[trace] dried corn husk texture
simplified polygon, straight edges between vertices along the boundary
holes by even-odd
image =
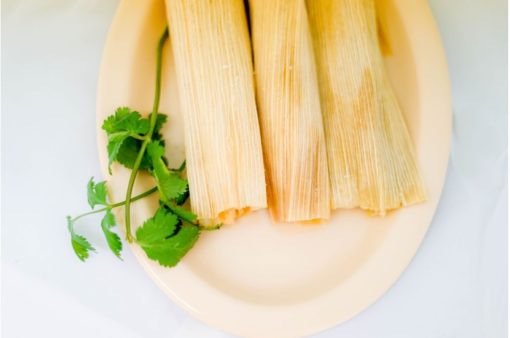
[[[306,0],[315,50],[327,148],[333,208],[345,208],[360,207],[376,214],[383,215],[389,210],[422,201],[426,198],[413,150],[413,146],[397,101],[385,72],[378,41],[374,0]]]
[[[250,0],[250,11],[253,49],[254,54],[256,90],[268,187],[268,200],[270,212],[276,220],[289,222],[306,221],[329,218],[330,208],[329,183],[325,143],[320,106],[320,101],[313,49],[304,0]]]
[[[243,0],[166,0],[168,23],[175,62],[179,94],[185,129],[185,142],[191,206],[202,224],[209,225],[219,222],[230,223],[238,216],[252,209],[267,207],[262,151],[255,99],[250,43]]]

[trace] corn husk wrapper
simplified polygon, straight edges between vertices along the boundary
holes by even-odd
[[[270,212],[276,220],[288,222],[317,220],[330,218],[330,206],[329,183],[325,143],[320,106],[320,101],[313,49],[304,0],[249,0],[253,51],[254,55],[256,89],[268,188],[268,200]]]
[[[255,99],[250,42],[243,0],[166,0],[167,13],[171,42],[175,61],[179,95],[184,122],[187,169],[190,191],[191,207],[203,225],[212,225],[216,223],[230,223],[237,217],[254,209],[265,208],[267,204],[261,141]]]
[[[413,145],[397,101],[385,72],[378,40],[374,0],[306,0],[315,50],[327,148],[333,208],[349,208],[358,207],[383,216],[387,211],[418,202],[424,201],[426,197],[413,150]]]

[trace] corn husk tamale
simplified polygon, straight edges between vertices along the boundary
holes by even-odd
[[[249,0],[255,70],[255,81],[268,188],[268,203],[271,214],[278,221],[292,222],[299,221],[307,221],[330,218],[330,206],[329,183],[325,144],[316,71],[311,38],[304,0]]]
[[[413,145],[398,104],[385,71],[378,40],[374,0],[306,0],[315,50],[327,149],[333,209],[359,207],[381,216],[390,210],[422,201],[426,198],[413,150]]]
[[[167,14],[173,53],[175,59],[178,88],[184,123],[187,169],[190,191],[191,207],[202,224],[230,223],[238,216],[254,209],[267,207],[262,151],[255,99],[251,50],[243,0],[166,0]]]

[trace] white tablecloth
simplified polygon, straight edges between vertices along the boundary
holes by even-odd
[[[94,114],[97,74],[106,34],[118,0],[3,0],[2,5],[2,303],[2,336],[6,338],[23,337],[228,337],[223,333],[208,327],[187,315],[164,295],[142,270],[128,250],[124,252],[124,263],[120,262],[103,247],[100,254],[82,265],[70,250],[64,215],[85,209],[85,183],[92,174],[101,178],[97,157]],[[506,2],[502,0],[430,0],[443,37],[452,79],[454,108],[453,143],[446,186],[436,216],[417,255],[395,286],[378,302],[350,321],[322,333],[318,337],[374,338],[506,337],[507,261],[506,257],[507,239],[506,219],[507,205],[507,55]],[[82,230],[96,243],[103,243],[97,226]]]

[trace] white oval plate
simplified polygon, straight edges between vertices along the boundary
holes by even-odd
[[[383,218],[369,216],[358,210],[336,211],[328,223],[320,225],[301,225],[273,224],[265,211],[258,211],[221,230],[203,234],[197,244],[175,269],[162,268],[148,259],[137,246],[132,248],[140,263],[159,286],[171,299],[196,317],[213,326],[236,335],[254,337],[291,337],[308,335],[336,325],[354,316],[381,297],[398,278],[415,254],[434,215],[444,181],[449,154],[452,116],[447,68],[439,36],[426,0],[378,0],[378,8],[385,39],[391,53],[386,59],[386,64],[416,147],[419,163],[429,195],[428,202],[395,212]],[[107,173],[106,137],[100,127],[104,118],[120,106],[128,106],[143,113],[151,111],[155,66],[155,47],[166,23],[163,0],[122,0],[114,19],[105,48],[99,80],[97,108],[98,142],[103,172],[109,183],[112,200],[123,200],[129,172],[120,166],[113,166],[114,176]],[[171,165],[177,165],[183,158],[183,141],[174,65],[168,44],[166,45],[161,111],[169,115],[169,121],[164,130]],[[136,203],[133,212],[133,224],[138,225],[152,215],[157,205],[156,195],[148,200]],[[154,184],[147,175],[140,175],[134,192],[140,192]],[[122,215],[118,213],[118,220],[122,224]]]

